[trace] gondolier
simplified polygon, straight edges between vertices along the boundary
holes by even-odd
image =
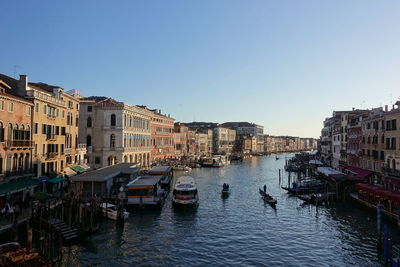
[[[266,183],[263,187],[264,193],[266,193],[267,185],[266,187]]]

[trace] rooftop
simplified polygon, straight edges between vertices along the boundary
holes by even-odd
[[[74,182],[103,182],[113,178],[121,174],[136,174],[141,169],[136,167],[136,164],[132,163],[122,163],[102,168],[84,173],[71,177],[70,180]]]

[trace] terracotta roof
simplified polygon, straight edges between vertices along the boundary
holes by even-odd
[[[49,92],[53,92],[53,89],[56,88],[61,88],[60,86],[48,85],[49,84],[38,82],[40,83],[35,83],[29,82],[28,85],[34,87],[38,88],[42,90],[48,91]]]

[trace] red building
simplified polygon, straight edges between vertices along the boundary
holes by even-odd
[[[6,182],[13,179],[28,176],[32,176],[33,172],[31,168],[32,158],[33,143],[31,139],[32,134],[31,130],[32,120],[32,114],[33,104],[32,102],[10,94],[15,84],[9,84],[2,80],[0,80],[0,182]]]

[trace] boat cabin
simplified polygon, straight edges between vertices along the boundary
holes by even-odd
[[[127,184],[127,205],[142,205],[140,206],[148,205],[162,205],[163,202],[166,195],[166,191],[161,187],[161,179],[164,177],[159,175],[157,176],[152,176],[149,175],[145,176],[140,176],[133,181]]]
[[[173,177],[173,168],[170,166],[156,166],[154,167],[148,171],[148,175],[153,176],[162,176],[161,180],[161,184],[162,188],[166,189],[169,188],[171,182]]]

